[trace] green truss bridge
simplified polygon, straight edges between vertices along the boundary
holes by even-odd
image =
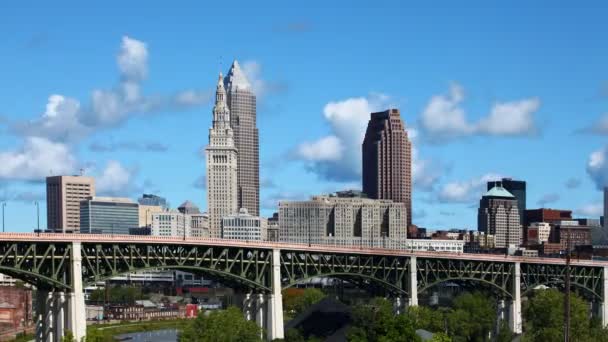
[[[538,286],[562,286],[568,272],[572,288],[594,303],[604,324],[608,324],[608,262],[573,260],[568,271],[564,259],[519,257],[498,255],[431,252],[413,252],[400,250],[343,248],[323,245],[305,245],[198,238],[174,238],[112,235],[0,233],[0,272],[32,284],[38,289],[37,341],[58,341],[66,329],[72,331],[78,341],[86,334],[85,308],[83,288],[87,285],[129,272],[148,269],[183,270],[198,273],[203,272],[237,288],[250,289],[245,304],[247,316],[253,318],[264,328],[269,339],[283,338],[283,315],[281,290],[315,277],[331,277],[340,278],[368,289],[380,287],[392,294],[398,303],[402,298],[407,306],[418,305],[418,294],[444,282],[458,282],[492,288],[498,297],[509,304],[509,325],[516,334],[522,332],[521,297]]]

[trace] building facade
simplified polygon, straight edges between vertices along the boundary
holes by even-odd
[[[141,205],[154,206],[159,206],[165,209],[169,208],[168,207],[167,200],[163,197],[158,196],[153,194],[144,194],[138,199],[138,203]]]
[[[267,218],[267,231],[266,235],[267,237],[267,241],[277,242],[280,241],[279,238],[279,217],[278,213],[274,212],[272,217]]]
[[[191,236],[201,238],[210,238],[209,227],[209,215],[206,213],[200,213],[198,214],[190,214],[191,220]]]
[[[281,242],[309,244],[324,244],[340,246],[367,247],[380,247],[405,249],[407,236],[407,209],[405,203],[399,203],[388,200],[376,200],[364,198],[325,196],[315,196],[307,201],[279,201],[279,238]]]
[[[95,196],[95,183],[94,178],[82,176],[52,176],[46,178],[47,226],[49,230],[55,232],[72,233],[80,231],[80,202],[92,196]]]
[[[529,225],[527,229],[527,239],[526,237],[527,244],[532,245],[545,243],[549,241],[550,234],[552,228],[550,224],[546,222],[534,222]]]
[[[256,97],[251,86],[239,65],[238,61],[235,60],[224,80],[227,96],[227,102],[230,113],[230,121],[234,134],[234,140],[238,153],[237,188],[238,204],[238,208],[246,208],[251,215],[259,216],[259,191],[260,187],[259,176],[259,133],[256,124],[257,117],[256,101]]]
[[[264,231],[266,227],[266,219],[249,214],[246,208],[240,208],[239,213],[226,216],[222,219],[222,238],[225,239],[246,240],[251,241],[258,241],[265,240],[265,235]]]
[[[411,197],[412,187],[411,144],[406,130],[398,109],[392,109],[382,112],[372,113],[367,128],[362,146],[362,176],[363,192],[371,199],[386,199],[405,204],[407,211],[407,226],[412,224],[412,204]]]
[[[158,213],[165,211],[165,207],[154,205],[145,205],[139,204],[139,228],[150,228],[152,223],[152,218],[153,214]]]
[[[462,253],[464,250],[465,240],[454,240],[420,239],[408,239],[406,243],[406,249],[416,251],[426,251],[443,252]]]
[[[166,211],[161,213],[155,213],[153,216],[151,231],[152,236],[181,237],[191,237],[191,219],[190,215],[184,214],[177,211]]]
[[[503,178],[498,181],[491,181],[487,183],[487,189],[488,191],[497,186],[501,186],[513,195],[517,201],[519,216],[520,214],[520,223],[524,224],[525,220],[526,202],[526,182],[509,178]]]
[[[209,218],[209,230],[211,238],[221,238],[221,221],[222,217],[236,213],[238,209],[237,186],[237,150],[234,142],[233,131],[230,124],[230,113],[226,101],[226,94],[221,73],[220,73],[216,91],[216,97],[213,112],[213,122],[209,132],[209,144],[206,149],[207,185],[207,198]]]
[[[139,228],[139,205],[128,198],[102,197],[90,197],[80,203],[80,213],[81,225],[80,232],[90,234],[123,234],[128,235],[130,230]]]
[[[514,196],[505,189],[498,185],[490,190],[481,198],[478,213],[478,231],[494,235],[496,248],[507,248],[511,246],[518,246],[521,244],[522,232],[517,202]]]

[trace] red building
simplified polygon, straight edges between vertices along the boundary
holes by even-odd
[[[570,210],[549,209],[545,208],[540,208],[538,209],[531,209],[525,210],[523,226],[523,231],[524,245],[528,244],[528,228],[530,224],[537,222],[544,222],[552,224],[562,221],[567,220],[572,220],[572,211]]]
[[[15,329],[30,325],[32,321],[32,301],[31,290],[13,286],[0,286],[0,327],[4,327],[6,329]]]

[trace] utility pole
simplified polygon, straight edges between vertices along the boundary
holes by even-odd
[[[5,212],[6,202],[2,202],[2,231],[4,234],[5,230]]]
[[[571,245],[570,236],[570,229],[566,228],[567,232],[566,245],[567,245],[566,256],[566,261],[565,284],[564,317],[564,341],[569,342],[570,328],[570,267],[570,263],[571,259],[570,250]]]

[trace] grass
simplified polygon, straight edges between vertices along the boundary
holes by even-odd
[[[168,329],[174,329],[181,330],[188,324],[189,320],[187,319],[174,319],[170,320],[163,320],[134,322],[123,322],[116,324],[101,324],[91,325],[87,327],[87,342],[99,342],[114,341],[114,336],[131,333],[152,331]]]

